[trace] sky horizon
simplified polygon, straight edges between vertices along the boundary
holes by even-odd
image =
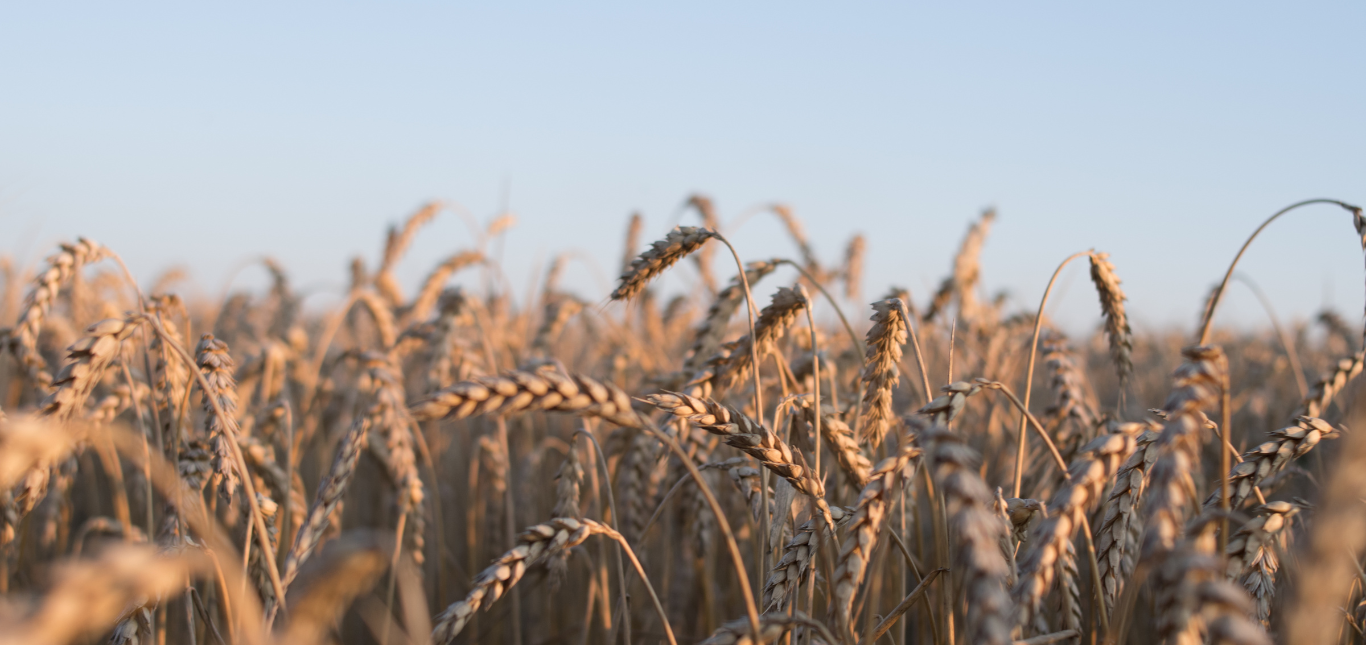
[[[673,223],[699,223],[682,205],[693,192],[711,196],[727,222],[765,204],[786,203],[800,216],[820,258],[834,265],[853,233],[868,236],[864,301],[902,284],[923,304],[946,271],[968,225],[988,206],[999,213],[982,255],[985,289],[1010,293],[1013,308],[1033,310],[1057,262],[1079,250],[1108,251],[1125,286],[1135,327],[1193,329],[1200,303],[1249,233],[1267,216],[1292,202],[1319,197],[1366,203],[1366,128],[1362,124],[1366,54],[1358,45],[1366,4],[1162,3],[1133,7],[988,3],[948,7],[694,4],[686,8],[599,3],[563,7],[533,3],[479,7],[432,3],[193,6],[141,3],[59,3],[0,7],[0,224],[8,233],[0,250],[31,266],[64,240],[86,235],[117,250],[144,284],[164,268],[183,264],[206,293],[216,293],[243,263],[266,254],[279,260],[302,287],[342,289],[352,256],[376,265],[386,229],[432,199],[457,204],[484,222],[506,207],[520,219],[502,244],[512,293],[520,296],[556,252],[575,253],[565,284],[593,302],[605,297],[621,257],[626,220],[636,210],[646,216],[645,241],[661,237]],[[1239,270],[1262,288],[1284,321],[1308,319],[1326,305],[1359,323],[1366,294],[1361,243],[1345,210],[1315,205],[1281,219],[1250,249]],[[461,217],[447,211],[425,230],[398,271],[408,288],[443,257],[476,244]],[[775,217],[749,217],[731,238],[748,260],[796,253]],[[1099,311],[1082,269],[1064,276],[1052,315],[1073,329],[1093,326]],[[1218,323],[1260,327],[1267,316],[1247,286],[1233,286]],[[680,286],[696,277],[690,266],[674,278]],[[718,252],[717,275],[733,273]],[[232,284],[258,284],[249,270]]]

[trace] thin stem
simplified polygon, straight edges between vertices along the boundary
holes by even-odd
[[[667,639],[671,645],[677,645],[672,628],[669,623],[667,615],[652,585],[641,564],[626,540],[620,533],[613,531],[609,536],[619,544],[621,551],[625,553],[648,592],[653,605],[664,628]],[[623,590],[626,582],[623,580]],[[629,623],[629,618],[623,621]]]
[[[1280,324],[1272,304],[1265,294],[1249,276],[1242,274],[1235,274],[1233,278],[1244,284],[1252,291],[1259,301],[1267,314],[1270,322],[1282,345],[1285,352],[1302,399],[1308,398],[1308,385],[1304,376],[1304,371],[1296,350],[1294,341]]]
[[[681,448],[673,437],[645,423],[641,427],[666,445],[680,459],[698,485],[706,501],[716,518],[720,530],[725,539],[738,580],[755,642],[761,642],[760,633],[761,628],[758,609],[739,548],[733,532],[722,508],[691,458]]]
[[[1260,233],[1264,229],[1273,221],[1285,214],[1300,207],[1315,204],[1335,204],[1351,212],[1357,217],[1361,216],[1362,208],[1336,200],[1319,198],[1301,201],[1286,207],[1272,215],[1254,230],[1235,256],[1218,288],[1212,297],[1205,313],[1198,338],[1197,345],[1204,345],[1207,341],[1208,335],[1215,310],[1228,283],[1237,265],[1243,254]]]
[[[1044,311],[1048,298],[1057,279],[1065,266],[1078,257],[1091,255],[1090,250],[1073,254],[1064,260],[1055,270],[1047,285],[1037,311],[1028,362],[1025,374],[1025,391],[1023,401],[1021,418],[1018,430],[1018,441],[1016,458],[1013,497],[1020,498],[1024,465],[1026,419],[1032,392],[1032,380]],[[1064,464],[1063,471],[1067,472]]]
[[[872,645],[877,642],[914,603],[923,594],[927,591],[928,587],[940,574],[949,571],[944,568],[939,568],[928,573],[919,583],[893,610],[886,615],[873,631],[871,637],[861,640],[859,645]]]
[[[269,544],[269,538],[256,497],[255,487],[238,443],[236,421],[222,409],[217,398],[208,395],[213,389],[191,356],[169,335],[156,318],[148,316],[144,318],[160,336],[165,346],[172,348],[195,377],[217,416],[224,421],[224,428],[230,435],[228,443],[235,466],[242,475],[241,479],[250,509],[258,543],[266,562],[266,567],[276,599],[276,608],[285,609],[285,592],[280,579],[274,551]]]
[[[1039,422],[1028,410],[1025,404],[1003,383],[978,378],[977,383],[985,389],[1000,390],[1022,413],[1029,426],[1033,427],[1047,445],[1056,463],[1061,470],[1065,479],[1071,481],[1066,462],[1046,431]],[[1024,445],[1024,432],[1026,428],[1022,427],[1020,431],[1020,444]],[[1017,471],[1016,487],[1017,485],[1016,497],[1018,497],[1020,479]]]
[[[918,339],[918,334],[914,324],[914,318],[910,314],[907,306],[905,302],[898,299],[899,305],[902,315],[906,322],[919,369],[925,396],[927,402],[933,398],[927,371]]]
[[[579,429],[574,431],[574,435],[583,434],[596,449],[599,465],[602,470],[610,508],[612,522],[608,525],[615,531],[616,527],[611,525],[620,521],[612,490],[610,473],[607,471],[606,458],[599,443],[592,434],[583,429]],[[630,630],[629,607],[622,554],[623,549],[618,549],[617,556],[617,566],[620,583],[621,601],[623,612],[626,616],[622,621],[626,644],[631,642]],[[620,546],[625,547],[625,542],[621,541]]]
[[[755,322],[758,315],[758,311],[749,284],[744,265],[733,245],[722,235],[717,231],[713,231],[714,237],[726,245],[731,252],[738,269],[738,276],[745,293],[748,314],[747,319],[749,330],[751,361],[754,384],[754,400],[756,421],[763,426],[762,386],[760,378],[760,365],[757,350],[757,339],[755,335]]]

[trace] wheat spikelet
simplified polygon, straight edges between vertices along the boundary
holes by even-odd
[[[852,237],[847,245],[845,253],[843,276],[845,288],[845,297],[853,302],[861,299],[861,289],[866,241],[863,235],[859,234]]]
[[[1077,634],[1081,634],[1083,626],[1083,613],[1081,593],[1079,583],[1080,576],[1077,561],[1077,555],[1074,542],[1069,539],[1063,544],[1064,548],[1057,564],[1061,603],[1060,612],[1062,619],[1060,625],[1061,629],[1073,631]]]
[[[966,404],[967,398],[980,391],[981,387],[977,384],[959,381],[952,383],[941,388],[942,395],[936,398],[918,410],[917,413],[928,416],[931,425],[945,426],[951,423],[962,411]]]
[[[1130,566],[1136,544],[1132,536],[1139,526],[1136,516],[1148,473],[1158,457],[1159,452],[1156,444],[1161,426],[1152,422],[1121,424],[1129,427],[1115,428],[1115,432],[1136,435],[1134,451],[1116,473],[1114,483],[1104,505],[1103,519],[1096,527],[1095,543],[1104,599],[1108,609],[1113,607],[1124,581],[1130,573]]]
[[[248,571],[263,602],[267,604],[273,604],[276,600],[264,559],[261,555],[259,549],[252,549],[250,556]],[[267,530],[270,545],[275,548],[278,543],[278,530],[277,523],[279,506],[268,496],[258,491],[257,496],[257,506],[260,510],[263,522]]]
[[[882,461],[870,476],[868,484],[863,488],[848,520],[849,536],[842,544],[836,559],[833,579],[835,609],[841,626],[846,629],[850,626],[855,593],[863,582],[884,521],[887,515],[889,502],[899,482],[908,481],[914,474],[907,469],[912,468],[912,460],[920,455],[920,450],[907,441],[897,455]]]
[[[692,227],[677,227],[662,240],[656,242],[632,262],[630,266],[619,276],[620,283],[610,296],[610,300],[627,300],[639,294],[649,281],[683,258],[697,251],[715,235],[712,230]]]
[[[486,376],[458,383],[434,393],[410,407],[413,417],[419,421],[445,418],[460,419],[483,414],[507,415],[530,411],[557,411],[597,417],[625,427],[640,427],[642,420],[631,408],[630,397],[614,386],[582,375],[564,375],[552,370],[542,370],[537,372],[511,371],[499,376]]]
[[[442,292],[438,306],[439,314],[433,326],[433,333],[428,346],[430,350],[427,363],[425,391],[434,391],[449,386],[453,378],[457,348],[458,326],[466,307],[465,297],[459,287]]]
[[[754,327],[754,335],[742,337],[735,345],[725,363],[716,370],[712,380],[721,391],[730,388],[735,382],[744,378],[751,368],[754,354],[751,353],[751,345],[758,356],[763,357],[775,347],[777,341],[785,335],[786,330],[795,322],[802,311],[809,304],[799,291],[781,286],[772,297],[771,303],[763,308]]]
[[[1269,628],[1273,601],[1276,593],[1275,579],[1279,566],[1278,551],[1284,549],[1283,531],[1289,527],[1291,519],[1299,510],[1287,501],[1275,501],[1262,506],[1255,517],[1248,521],[1231,536],[1226,549],[1227,563],[1226,575],[1229,579],[1237,581],[1253,599],[1256,605],[1255,618]]]
[[[1335,396],[1344,389],[1347,384],[1363,371],[1363,367],[1366,366],[1366,350],[1352,356],[1339,359],[1334,368],[1311,387],[1309,394],[1292,415],[1292,418],[1305,417],[1320,417],[1331,403]]]
[[[761,493],[761,471],[747,464],[743,458],[732,458],[726,462],[727,472],[733,482],[745,497],[753,517],[757,523],[764,515],[773,516],[773,497],[771,491],[769,497],[769,508],[765,509],[763,503],[765,498]]]
[[[633,435],[618,465],[619,507],[622,514],[621,522],[617,525],[622,527],[629,542],[638,542],[641,538],[650,513],[650,503],[654,497],[651,487],[653,476],[658,460],[659,442],[643,431],[636,431]]]
[[[1146,499],[1145,514],[1149,520],[1144,532],[1141,555],[1142,561],[1157,558],[1173,549],[1181,533],[1190,504],[1194,501],[1195,489],[1192,473],[1199,465],[1199,432],[1204,420],[1201,410],[1217,403],[1227,377],[1228,363],[1223,351],[1215,347],[1190,347],[1182,350],[1186,360],[1173,375],[1174,387],[1164,407],[1167,419],[1157,444],[1159,456],[1151,471],[1149,486],[1152,492]]]
[[[581,544],[593,535],[616,535],[609,527],[593,520],[568,518],[557,518],[531,527],[517,537],[518,545],[497,559],[474,579],[471,590],[465,598],[451,605],[438,616],[438,620],[431,639],[440,645],[450,644],[480,608],[497,601],[510,588],[518,582],[529,567],[558,552]]]
[[[1105,328],[1111,352],[1121,384],[1132,375],[1132,334],[1127,318],[1124,302],[1126,298],[1120,286],[1121,282],[1115,273],[1113,264],[1109,262],[1107,253],[1091,253],[1090,258],[1091,277],[1099,295],[1101,307],[1106,321]]]
[[[992,510],[992,494],[977,472],[978,453],[961,442],[962,438],[941,429],[930,432],[932,462],[936,483],[943,493],[948,513],[948,520],[957,548],[954,565],[962,579],[968,608],[966,642],[974,644],[1007,645],[1013,642],[1011,638],[1013,606],[1005,584],[1010,575],[1010,567],[999,547],[1009,528]]]
[[[1242,462],[1234,466],[1228,475],[1231,491],[1231,507],[1237,509],[1251,496],[1254,489],[1270,478],[1281,472],[1294,460],[1308,453],[1323,439],[1332,439],[1339,435],[1338,431],[1322,419],[1301,416],[1294,425],[1273,431],[1269,435],[1269,440],[1244,453]],[[1219,495],[1217,491],[1204,501],[1205,508],[1213,508],[1219,504]]]
[[[774,473],[785,479],[798,491],[810,496],[829,524],[835,524],[824,498],[824,485],[805,465],[800,454],[767,429],[737,410],[710,399],[702,399],[684,394],[665,392],[644,397],[648,403],[676,417],[685,419],[697,427],[722,437],[723,442],[753,457]]]
[[[62,244],[59,251],[46,259],[47,268],[39,272],[35,277],[31,288],[24,299],[18,320],[8,336],[8,348],[30,381],[40,392],[46,394],[52,389],[52,378],[46,371],[47,365],[38,349],[38,340],[44,321],[60,294],[62,286],[75,277],[83,265],[96,262],[108,256],[107,249],[93,240],[79,238],[76,244]]]
[[[698,326],[688,358],[684,362],[684,373],[690,376],[709,358],[720,348],[729,320],[744,302],[745,294],[743,283],[738,275],[733,278],[727,287],[718,292],[701,324]],[[773,272],[778,265],[776,260],[750,262],[746,265],[744,278],[752,288],[764,277]]]
[[[1125,461],[1135,451],[1136,437],[1128,433],[1113,433],[1098,438],[1081,450],[1082,455],[1069,466],[1070,479],[1053,496],[1049,503],[1047,517],[1038,527],[1027,551],[1021,559],[1019,579],[1011,595],[1020,613],[1017,624],[1030,624],[1040,610],[1058,566],[1074,548],[1072,542],[1075,531],[1082,524],[1083,516],[1097,500]],[[1136,423],[1123,428],[1132,432],[1143,428]]]
[[[236,435],[237,387],[233,374],[235,364],[228,352],[227,345],[210,334],[204,334],[196,348],[196,363],[210,388],[203,393],[202,407],[205,415],[205,433],[214,450],[214,470],[221,479],[220,489],[223,496],[230,497],[235,493],[241,474],[237,472],[228,443]],[[220,419],[217,410],[222,411],[228,417]]]
[[[860,440],[874,448],[880,444],[895,418],[892,404],[894,391],[899,382],[898,366],[902,356],[901,346],[908,340],[907,323],[902,314],[902,302],[898,300],[883,300],[873,304],[872,326],[866,336],[866,356],[860,376],[864,389]]]

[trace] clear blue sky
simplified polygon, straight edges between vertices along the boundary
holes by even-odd
[[[663,234],[693,190],[712,195],[726,219],[775,199],[795,206],[825,259],[834,262],[855,230],[869,234],[868,297],[896,282],[923,298],[946,269],[968,221],[985,205],[1001,213],[985,252],[985,283],[1035,303],[1058,260],[1090,246],[1111,252],[1140,324],[1190,326],[1205,291],[1258,220],[1292,201],[1321,196],[1366,202],[1366,3],[945,3],[933,8],[897,4],[721,3],[330,3],[7,3],[0,11],[0,247],[32,262],[58,240],[87,234],[118,250],[144,279],[170,264],[183,263],[213,292],[241,260],[261,254],[277,255],[302,284],[341,286],[352,254],[376,259],[385,226],[432,198],[450,199],[485,219],[498,209],[505,185],[521,222],[506,241],[509,272],[520,291],[536,265],[557,250],[580,250],[614,275],[627,214],[643,210],[650,238]],[[1354,315],[1364,300],[1361,251],[1345,213],[1320,206],[1272,228],[1244,265],[1288,317],[1309,315],[1327,301]],[[401,272],[413,281],[440,257],[472,243],[464,224],[449,212],[427,231]],[[792,252],[773,219],[759,216],[734,233],[737,244],[750,257]],[[1079,273],[1072,278],[1056,315],[1090,322],[1096,306]],[[1230,301],[1226,319],[1260,323],[1261,310],[1243,288]],[[586,298],[602,298],[606,287],[581,263],[567,277]]]

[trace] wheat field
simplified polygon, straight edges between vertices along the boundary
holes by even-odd
[[[558,280],[569,256],[561,254],[525,293],[502,287],[488,248],[514,221],[495,217],[476,246],[456,250],[412,290],[394,275],[408,248],[443,207],[435,202],[388,230],[377,259],[354,261],[344,302],[327,310],[308,310],[280,262],[264,260],[271,288],[198,298],[174,271],[138,285],[114,250],[78,237],[32,268],[5,261],[0,320],[8,321],[0,364],[0,644],[510,643],[785,643],[804,645],[1079,643],[1366,643],[1366,445],[1354,381],[1366,360],[1356,313],[1323,311],[1315,319],[1242,332],[1211,325],[1229,275],[1207,277],[1216,286],[1191,330],[1133,332],[1121,277],[1104,249],[1083,249],[1058,265],[1087,266],[1097,305],[1090,333],[1070,337],[1044,315],[1053,281],[1038,306],[1015,312],[983,294],[980,257],[996,213],[972,217],[947,275],[933,293],[914,294],[862,271],[868,241],[854,235],[839,259],[818,258],[791,208],[770,207],[791,237],[791,257],[753,258],[731,245],[710,200],[697,194],[686,202],[699,225],[649,233],[638,215],[625,222],[621,278],[611,294],[571,294]],[[1312,199],[1290,207],[1342,208],[1366,250],[1366,216],[1350,203]],[[666,293],[657,278],[669,272],[684,289]]]

